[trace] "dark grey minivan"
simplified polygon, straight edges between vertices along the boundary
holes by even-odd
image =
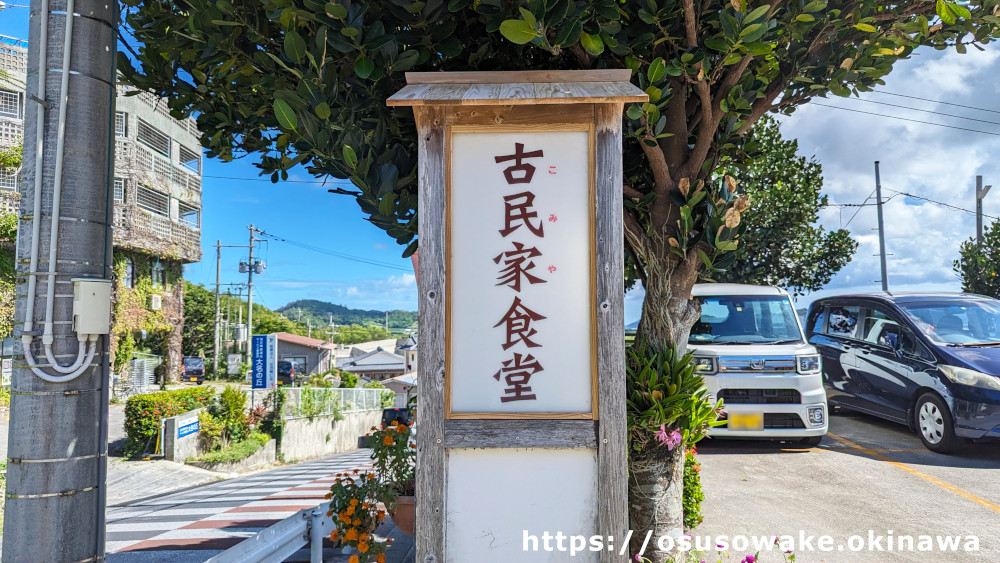
[[[927,449],[943,453],[952,451],[966,439],[1000,438],[1000,301],[979,295],[950,293],[872,293],[818,299],[809,308],[806,330],[807,339],[820,352],[829,405],[860,411],[905,424],[917,432]]]

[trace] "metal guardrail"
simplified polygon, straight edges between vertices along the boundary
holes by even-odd
[[[289,387],[284,389],[286,396],[284,411],[284,419],[290,419],[317,416],[324,416],[339,412],[343,414],[364,411],[379,410],[383,409],[383,397],[395,397],[395,393],[389,389],[355,388]]]
[[[304,547],[310,546],[310,563],[322,563],[323,538],[329,535],[335,527],[332,518],[326,516],[327,502],[314,508],[307,508],[262,531],[214,557],[210,558],[206,563],[244,563],[249,561],[265,563],[278,563],[285,560]]]

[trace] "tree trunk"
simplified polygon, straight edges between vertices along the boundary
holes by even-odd
[[[654,250],[646,258],[646,278],[644,283],[645,293],[642,316],[637,329],[636,341],[644,340],[650,344],[662,348],[676,346],[680,352],[685,350],[691,328],[700,316],[700,305],[691,298],[691,291],[698,278],[700,262],[693,263],[691,259],[683,260],[670,252],[668,243],[662,241],[657,245],[652,239]]]
[[[683,446],[671,450],[655,443],[631,455],[629,461],[629,500],[631,527],[634,531],[630,546],[633,553],[639,553],[648,531],[652,531],[653,541],[647,545],[644,554],[654,562],[667,561],[673,554],[669,551],[659,552],[655,542],[656,537],[671,535],[676,539],[683,534],[683,475],[684,463]],[[685,260],[671,252],[668,242],[650,237],[652,250],[646,258],[645,296],[642,315],[637,331],[636,341],[644,341],[658,348],[676,347],[681,352],[685,351],[691,328],[700,316],[700,305],[690,297],[692,289],[698,278],[700,261],[695,255]]]
[[[630,548],[632,553],[639,554],[646,539],[647,532],[652,531],[651,541],[646,545],[643,555],[656,563],[667,561],[672,555],[670,551],[659,552],[656,544],[658,538],[670,535],[676,540],[683,535],[683,478],[684,462],[683,447],[679,446],[670,450],[656,443],[634,454],[629,459],[629,489],[630,527],[634,532],[631,539]]]

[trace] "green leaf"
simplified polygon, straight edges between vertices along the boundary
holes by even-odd
[[[297,126],[297,117],[289,104],[283,100],[279,99],[276,99],[273,104],[274,113],[281,127],[286,130],[295,131]]]
[[[758,7],[753,10],[743,18],[743,22],[753,22],[760,18],[764,17],[770,9],[770,5],[765,4]]]
[[[327,15],[333,18],[337,19],[342,20],[346,18],[348,14],[347,9],[342,5],[330,2],[326,4],[325,9]]]
[[[648,96],[650,102],[655,103],[659,101],[662,95],[662,90],[654,86],[648,86],[645,91]]]
[[[355,169],[357,168],[357,157],[355,152],[353,148],[348,145],[343,145],[343,158],[345,162],[350,168]]]
[[[658,57],[652,61],[647,71],[647,76],[652,84],[653,83],[657,82],[663,77],[666,72],[666,67],[663,58]]]
[[[362,56],[355,60],[354,69],[357,76],[362,79],[367,79],[371,74],[375,66],[374,62],[366,57]]]
[[[738,244],[735,241],[729,240],[727,241],[717,241],[716,248],[721,252],[729,252],[734,251],[738,248]]]
[[[300,34],[295,31],[289,31],[285,33],[284,42],[284,48],[287,55],[295,62],[299,62],[303,60],[306,50],[306,42]]]
[[[605,47],[603,42],[599,35],[593,35],[583,32],[580,38],[580,43],[587,52],[592,55],[599,55],[603,52]]]
[[[632,120],[637,120],[641,117],[643,113],[642,108],[638,105],[632,104],[628,109],[625,114]]]
[[[317,116],[322,119],[325,120],[329,118],[331,114],[331,110],[328,104],[324,102],[318,105],[314,110]]]
[[[815,12],[823,10],[827,7],[827,2],[823,0],[815,0],[808,3],[802,8],[806,12]]]
[[[533,28],[535,28],[537,22],[535,17],[533,13],[529,10],[523,7],[519,7],[519,11],[523,19]]]
[[[860,23],[853,26],[858,30],[866,32],[877,32],[877,28],[869,24]]]
[[[813,22],[817,19],[812,15],[807,13],[803,13],[796,16],[795,20],[802,22]]]
[[[969,9],[962,5],[957,3],[950,3],[949,6],[954,13],[954,14],[963,19],[971,19],[971,13]]]
[[[394,71],[406,71],[413,67],[419,59],[419,52],[415,50],[406,50],[400,54],[399,58],[395,61],[392,67]]]
[[[752,24],[744,28],[740,33],[741,38],[745,37],[755,32],[763,27],[763,25],[758,23],[756,24]]]
[[[506,20],[500,24],[499,29],[502,35],[510,41],[516,44],[524,44],[528,43],[539,36],[538,32],[527,22],[523,20]]]

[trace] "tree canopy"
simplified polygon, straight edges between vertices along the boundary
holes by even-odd
[[[416,134],[411,110],[386,108],[384,100],[405,85],[404,71],[630,68],[651,101],[627,108],[625,159],[626,236],[633,268],[657,310],[645,309],[639,332],[659,342],[683,341],[698,312],[687,296],[703,267],[727,267],[736,257],[725,254],[738,247],[740,214],[746,203],[733,197],[738,181],[712,181],[717,165],[753,155],[757,148],[742,135],[768,111],[790,112],[815,96],[848,95],[877,87],[895,64],[921,45],[960,50],[990,41],[998,32],[998,0],[949,1],[905,0],[889,4],[870,0],[755,1],[663,0],[519,0],[338,1],[302,0],[125,0],[127,44],[135,45],[131,59],[123,53],[119,66],[132,85],[165,96],[176,118],[194,114],[210,156],[228,159],[250,154],[276,182],[299,164],[315,176],[351,181],[335,185],[331,191],[354,196],[367,218],[412,252],[416,247]]]
[[[753,137],[760,145],[760,153],[753,159],[731,172],[741,178],[743,191],[750,196],[750,206],[743,214],[747,226],[741,239],[742,243],[734,253],[736,260],[725,270],[713,274],[712,279],[721,282],[750,283],[785,287],[796,294],[820,289],[849,262],[858,245],[846,229],[828,231],[817,223],[819,211],[828,205],[827,197],[821,194],[823,182],[821,165],[814,159],[798,155],[798,141],[783,139],[777,120],[766,116],[753,126]]]
[[[962,291],[1000,298],[1000,248],[1000,222],[995,222],[984,227],[982,244],[977,243],[974,237],[960,244],[959,257],[954,263],[954,271],[962,281]]]

